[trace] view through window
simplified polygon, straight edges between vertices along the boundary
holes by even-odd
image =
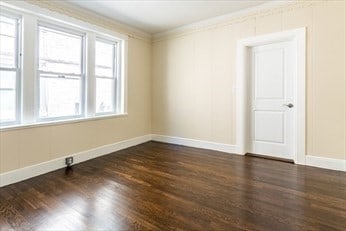
[[[19,39],[18,30],[19,19],[3,15],[0,15],[0,123],[8,123],[15,122],[18,118],[19,114],[18,110],[20,102],[19,88],[20,80],[19,58],[18,39]]]
[[[83,101],[84,89],[83,85],[84,81],[83,68],[83,36],[74,34],[59,30],[43,26],[39,26],[39,65],[40,89],[39,96],[40,101],[39,114],[40,118],[76,116],[79,116],[83,114]]]
[[[95,48],[95,58],[96,66],[95,64],[96,86],[96,113],[105,113],[114,112],[115,108],[114,109],[116,98],[116,67],[116,44],[112,42],[108,41],[101,40],[97,40]]]

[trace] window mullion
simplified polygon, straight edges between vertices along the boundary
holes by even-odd
[[[86,82],[85,80],[87,92],[86,97],[86,111],[87,117],[94,117],[96,112],[95,104],[96,104],[95,98],[96,96],[96,88],[95,67],[95,45],[96,35],[93,33],[87,33],[86,46],[87,47],[86,52],[86,62],[87,66],[86,71]]]
[[[37,65],[36,60],[37,30],[37,18],[31,15],[23,14],[23,18],[22,43],[22,49],[23,53],[22,58],[23,63],[22,68],[22,98],[23,102],[22,111],[22,124],[31,124],[35,122],[35,94],[37,88],[36,84],[36,67]],[[32,44],[35,43],[35,45]]]
[[[117,112],[120,113],[127,113],[127,66],[128,58],[127,54],[128,46],[128,42],[126,41],[121,42],[123,43],[117,43],[116,49],[117,55],[117,73],[116,77],[117,99]]]
[[[121,94],[122,90],[120,86],[121,83],[119,81],[121,66],[120,67],[122,57],[120,51],[119,42],[117,42],[114,47],[115,60],[114,61],[114,70],[113,70],[115,81],[115,96],[114,94],[115,101],[115,105],[116,105],[115,109],[116,113],[120,113],[123,112],[122,107],[122,98]]]

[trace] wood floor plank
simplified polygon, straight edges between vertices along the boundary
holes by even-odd
[[[140,230],[344,230],[346,226],[346,173],[297,165],[278,161],[252,157],[233,155],[225,153],[155,142],[149,142],[73,166],[69,171],[62,169],[18,183],[0,188],[0,230],[16,229],[21,230]]]

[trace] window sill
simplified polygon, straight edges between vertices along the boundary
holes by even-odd
[[[64,120],[59,120],[44,122],[40,122],[28,124],[18,124],[0,127],[0,131],[4,131],[21,129],[32,128],[46,126],[56,125],[67,124],[84,122],[96,120],[108,119],[120,117],[125,117],[129,114],[125,113],[123,113],[121,114],[105,115],[101,115],[93,117],[83,118],[72,119]]]

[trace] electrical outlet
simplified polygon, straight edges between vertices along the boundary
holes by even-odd
[[[65,159],[65,163],[67,166],[71,166],[73,163],[73,157],[68,157],[66,158]]]

